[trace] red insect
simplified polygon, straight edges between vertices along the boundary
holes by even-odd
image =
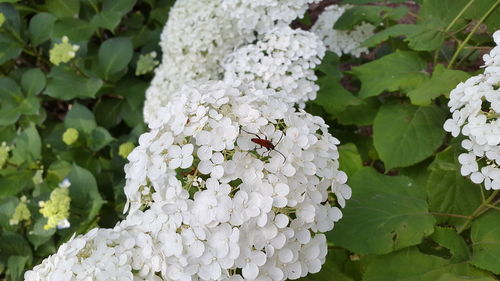
[[[256,144],[260,146],[260,148],[266,148],[267,150],[268,156],[271,151],[275,151],[279,153],[284,159],[284,162],[286,162],[286,156],[278,150],[277,151],[276,147],[280,142],[282,140],[284,133],[281,134],[280,138],[276,144],[274,144],[269,140],[268,140],[266,135],[259,130],[260,133],[264,135],[264,139],[262,138],[258,135],[254,133],[251,133],[245,130],[241,129],[242,130],[248,134],[251,134],[256,136],[256,138],[251,138],[251,141]]]

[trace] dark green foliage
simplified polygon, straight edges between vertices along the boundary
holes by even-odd
[[[500,28],[499,19],[500,8],[499,1],[437,0],[421,0],[413,20],[398,21],[401,9],[412,5],[393,5],[401,1],[348,0],[347,2],[361,5],[349,10],[336,22],[335,29],[348,29],[364,21],[379,24],[376,34],[364,42],[364,46],[370,47],[370,53],[357,59],[347,56],[339,58],[329,55],[317,69],[321,88],[317,100],[310,103],[307,109],[323,116],[343,145],[339,146],[340,166],[349,176],[348,183],[354,191],[343,212],[344,216],[328,235],[330,249],[325,266],[319,274],[307,276],[304,280],[419,281],[497,280],[500,268],[500,200],[496,194],[462,176],[457,158],[461,151],[460,140],[453,142],[443,129],[444,119],[449,118],[448,95],[457,84],[480,72],[481,56],[493,45],[492,33]],[[477,24],[482,24],[474,36],[467,36]],[[338,69],[347,69],[339,74]],[[485,15],[484,22],[479,22]]]

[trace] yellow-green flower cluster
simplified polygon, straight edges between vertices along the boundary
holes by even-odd
[[[58,185],[60,186],[53,190],[50,195],[50,199],[47,201],[40,201],[39,206],[41,207],[39,211],[44,217],[48,219],[47,223],[44,227],[44,229],[49,229],[57,227],[60,228],[68,227],[69,223],[67,219],[69,216],[70,205],[71,199],[69,195],[69,190],[70,182],[66,179]]]
[[[55,65],[59,65],[60,63],[64,63],[68,62],[73,58],[75,57],[76,52],[79,48],[79,46],[77,45],[71,45],[67,36],[63,36],[62,38],[62,42],[58,44],[54,44],[54,47],[49,51],[50,61],[51,62]]]
[[[31,218],[31,214],[28,208],[27,203],[27,199],[25,196],[21,196],[19,204],[16,207],[14,213],[9,221],[10,226],[11,225],[18,225],[20,222],[25,221],[29,223]]]
[[[141,54],[137,62],[137,65],[135,75],[137,76],[145,74],[151,72],[159,63],[159,61],[155,60],[157,54],[154,51],[146,54]]]
[[[118,154],[122,157],[126,159],[128,155],[132,152],[135,147],[135,145],[131,142],[127,142],[120,145],[119,148]]]
[[[2,13],[0,13],[0,28],[2,26],[6,19],[4,14]]]
[[[3,143],[0,146],[0,169],[4,166],[7,161],[9,157],[9,151],[12,149],[8,146],[7,146],[5,142],[1,142]]]
[[[43,174],[44,170],[42,165],[41,169],[37,170],[32,178],[32,182],[36,185],[41,185],[39,184],[43,183]]]
[[[69,146],[70,145],[71,145],[78,140],[79,134],[78,130],[74,128],[68,128],[63,134],[62,138],[63,142]]]

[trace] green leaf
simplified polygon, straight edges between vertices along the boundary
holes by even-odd
[[[416,25],[410,24],[396,24],[376,33],[372,36],[362,43],[362,46],[369,47],[373,47],[381,43],[386,40],[390,37],[394,37],[408,34],[412,32],[416,29]]]
[[[500,211],[492,209],[487,213],[477,219],[472,225],[471,235],[473,252],[471,263],[477,267],[491,271],[496,274],[500,274]]]
[[[355,144],[351,143],[346,143],[338,147],[339,154],[339,158],[340,170],[345,171],[349,178],[353,176],[357,171],[363,167],[362,159],[357,148]]]
[[[21,86],[24,91],[27,95],[36,95],[40,93],[44,88],[46,84],[46,80],[45,75],[40,69],[36,68],[31,68],[23,73],[21,80]]]
[[[354,125],[361,126],[372,125],[376,115],[380,107],[380,103],[377,98],[373,97],[362,100],[361,105],[349,106],[342,112],[337,114],[338,122],[343,125]]]
[[[116,11],[123,15],[124,15],[129,12],[133,8],[137,1],[138,0],[123,0],[119,1],[111,0],[105,0],[103,1],[103,5],[102,7],[103,11]]]
[[[117,27],[120,22],[122,18],[122,14],[120,12],[111,10],[109,11],[103,11],[95,15],[92,19],[92,24],[96,26],[101,27],[108,29],[112,31]]]
[[[111,136],[111,135],[105,128],[101,127],[97,127],[92,130],[91,135],[89,141],[89,148],[93,151],[98,151],[107,145],[112,141],[115,139]]]
[[[329,249],[325,264],[322,267],[320,272],[315,274],[309,274],[298,280],[300,281],[304,281],[308,280],[313,281],[324,280],[347,281],[354,281],[354,279],[349,276],[345,274],[345,270],[338,263],[340,259],[337,256],[337,252]]]
[[[0,261],[7,263],[8,258],[12,256],[24,256],[28,257],[31,262],[32,254],[31,249],[28,242],[24,238],[24,237],[18,234],[10,232],[4,232],[0,238]]]
[[[40,104],[38,98],[31,96],[25,98],[16,82],[10,78],[4,78],[0,77],[0,126],[4,126],[14,124],[19,118],[22,114],[29,115],[33,115],[39,113]]]
[[[30,37],[32,44],[36,46],[47,41],[51,36],[54,28],[54,24],[57,19],[54,15],[48,13],[42,12],[32,17],[30,21],[29,26]]]
[[[40,105],[39,99],[37,97],[33,96],[27,96],[29,97],[23,99],[20,103],[18,107],[19,113],[26,115],[34,115],[39,113]]]
[[[13,103],[22,99],[22,94],[21,90],[17,84],[14,80],[8,77],[0,77],[0,102],[4,102]]]
[[[48,169],[47,170],[47,174],[46,179],[49,184],[56,185],[60,182],[63,181],[72,169],[72,165],[69,163],[65,161],[59,160],[56,161],[51,163]]]
[[[40,246],[50,240],[52,236],[56,233],[56,228],[52,228],[47,230],[43,227],[47,223],[47,219],[43,217],[39,217],[35,222],[32,229],[28,232],[27,238],[31,243],[34,246],[35,250]]]
[[[123,83],[117,86],[116,93],[124,97],[127,104],[123,106],[121,115],[126,124],[131,127],[134,127],[139,124],[143,124],[143,114],[142,110],[144,101],[145,92],[149,85],[143,81],[139,80],[135,78],[127,77],[126,79],[122,79]]]
[[[169,12],[170,8],[172,7],[175,2],[173,1],[159,1],[151,12],[150,17],[151,20],[154,20],[163,26],[165,23],[167,19]]]
[[[77,98],[94,98],[97,92],[103,84],[101,79],[93,77],[87,78],[79,75],[69,68],[62,66],[52,67],[51,71],[48,75],[48,79],[47,86],[44,92],[47,95],[56,98],[66,100]]]
[[[70,40],[76,42],[85,41],[89,40],[95,31],[96,30],[96,26],[86,21],[74,18],[62,18],[64,19],[57,20],[54,26],[51,38],[58,39],[62,38],[63,36],[67,36]]]
[[[149,84],[135,78],[131,78],[127,77],[121,84],[116,87],[116,93],[125,97],[126,102],[132,107],[137,109],[142,112],[143,103],[144,103],[146,89],[149,87]]]
[[[430,174],[430,170],[428,170],[430,164],[432,159],[427,160],[408,167],[398,169],[398,175],[403,175],[409,177],[413,180],[415,184],[417,184],[422,191],[423,194],[426,194],[427,190],[426,192],[427,181]]]
[[[5,229],[6,228],[11,227],[10,222],[10,220],[19,202],[18,198],[16,197],[3,197],[0,201],[0,226]],[[0,176],[0,182],[2,182],[2,178]],[[3,184],[2,187],[4,189],[6,188]]]
[[[80,1],[78,0],[46,0],[46,7],[50,13],[51,13],[59,18],[77,18],[79,13],[80,7]]]
[[[104,100],[100,102],[94,107],[94,111],[97,123],[107,129],[111,128],[117,125],[121,122],[122,118],[122,112],[123,106],[125,102],[119,99],[107,99],[109,100]]]
[[[487,28],[488,28],[488,32],[492,34],[493,33],[497,30],[498,30],[498,26],[500,26],[500,9],[497,5],[497,8],[485,19],[484,24],[486,24]],[[493,0],[488,0],[491,1],[495,1]]]
[[[71,182],[70,191],[70,197],[73,199],[71,203],[71,217],[73,218],[72,225],[82,230],[85,226],[85,223],[87,223],[94,219],[98,213],[103,203],[103,201],[97,187],[97,183],[93,175],[89,171],[74,164],[73,167],[67,178]],[[73,221],[79,222],[74,224]]]
[[[394,253],[378,257],[369,265],[363,277],[363,281],[420,281],[443,280],[464,280],[458,278],[465,278],[465,280],[476,280],[477,277],[488,278],[489,274],[476,269],[468,264],[460,263],[455,264],[441,258],[434,256],[422,254],[414,246]],[[484,279],[490,281],[495,279]]]
[[[436,281],[497,281],[499,280],[491,276],[469,276],[461,274],[445,273]],[[468,265],[465,266],[470,269],[471,267]]]
[[[351,178],[349,184],[352,188],[353,192],[352,198],[347,202],[347,206],[343,210],[344,217],[335,225],[335,229],[331,233],[331,241],[353,252],[361,254],[383,254],[420,243],[423,237],[432,233],[435,220],[428,212],[426,200],[410,179],[403,176],[385,176],[370,168],[362,168]]]
[[[442,19],[432,18],[424,22],[416,25],[415,25],[412,31],[407,34],[405,41],[407,41],[410,48],[417,51],[432,51],[437,49],[441,47],[445,39],[445,34],[442,32],[443,24],[441,20]]]
[[[444,112],[437,106],[419,107],[408,104],[385,104],[379,111],[374,122],[373,129],[374,145],[381,159],[384,163],[387,171],[395,167],[406,167],[412,165],[421,161],[432,155],[442,143],[445,135],[442,125],[446,116]]]
[[[398,20],[407,14],[408,10],[405,6],[401,6],[396,8],[393,8],[385,6],[356,6],[346,10],[342,15],[335,23],[334,28],[338,30],[352,30],[354,26],[362,23],[363,22],[369,22],[375,25],[378,25],[386,19],[390,19],[396,21]]]
[[[14,7],[14,5],[7,3],[0,3],[0,13],[1,13],[5,16],[5,21],[2,26],[2,29],[10,28],[14,32],[19,34],[20,33],[21,21],[20,15],[18,10]]]
[[[32,125],[24,130],[19,136],[14,139],[15,148],[13,149],[11,161],[19,165],[26,162],[32,162],[41,158],[41,139],[36,128]]]
[[[352,69],[353,73],[361,80],[362,85],[358,97],[365,98],[378,95],[384,91],[396,91],[400,90],[405,91],[411,90],[417,86],[427,78],[424,70],[426,66],[426,62],[420,58],[418,54],[414,52],[404,51],[396,51],[396,52],[385,56],[381,58]]]
[[[106,28],[112,31],[117,27],[121,20],[133,7],[138,0],[122,0],[118,1],[112,0],[105,0],[103,3],[102,11],[93,17],[92,22],[96,25],[100,27]]]
[[[406,34],[407,36],[406,41],[409,41],[409,47],[418,51],[432,51],[441,47],[447,35],[443,32],[469,1],[470,0],[424,0],[419,12],[419,20],[412,31]],[[465,22],[462,18],[455,23],[449,31],[454,31],[464,26]]]
[[[0,176],[0,198],[6,198],[4,197],[14,196],[18,194],[26,188],[31,182],[31,178],[33,174],[29,171],[25,170],[22,170],[6,176]]]
[[[482,202],[481,191],[481,186],[473,184],[469,179],[463,177],[460,172],[460,164],[458,161],[459,148],[452,146],[437,154],[435,159],[430,167],[431,173],[427,182],[427,191],[430,210],[434,212],[441,213],[454,214],[467,216],[471,215],[474,211]],[[455,224],[464,224],[464,219],[440,216],[437,217],[438,223]]]
[[[6,62],[11,59],[15,58],[21,54],[23,48],[22,44],[11,37],[4,34],[0,34],[0,65],[4,64]]]
[[[493,4],[495,4],[496,0],[482,0],[484,1],[479,1],[469,6],[463,15],[464,18],[467,19],[474,20],[478,20],[490,9]],[[494,15],[490,15],[489,17],[493,16]]]
[[[10,256],[8,259],[8,272],[9,280],[22,280],[21,278],[25,268],[27,264],[31,258],[30,256]]]
[[[436,227],[434,232],[431,237],[434,241],[440,245],[449,249],[452,254],[450,261],[455,262],[462,262],[468,260],[470,256],[470,251],[467,244],[461,236],[457,233],[455,229],[451,228],[440,227]]]
[[[470,0],[424,0],[419,11],[420,21],[423,22],[433,18],[440,19],[443,23],[444,27],[455,18],[469,1]]]
[[[443,32],[462,9],[469,0],[425,0],[420,10],[417,24],[399,24],[388,28],[376,34],[367,40],[363,45],[366,46],[374,46],[390,37],[405,35],[409,47],[417,51],[432,51],[440,48],[448,35]],[[455,31],[466,24],[462,17],[451,27],[450,31]],[[478,5],[478,3],[471,6]],[[467,11],[471,9],[470,7]]]
[[[99,49],[98,54],[98,58],[99,64],[102,69],[105,78],[112,74],[116,73],[120,71],[126,67],[132,58],[133,52],[133,48],[132,43],[130,38],[119,37],[115,37],[107,40],[102,43]]]
[[[91,133],[97,126],[93,113],[86,107],[77,103],[74,103],[71,108],[71,109],[65,117],[64,124],[66,128],[73,128],[77,129],[80,133],[84,132],[90,135]]]
[[[442,95],[447,95],[451,90],[455,88],[457,84],[464,81],[471,76],[467,73],[462,71],[446,69],[442,64],[438,64],[435,68],[431,79],[424,82],[414,89],[408,93],[412,104],[419,105],[429,105],[433,99]]]
[[[335,116],[339,113],[345,110],[347,106],[355,105],[359,105],[362,101],[358,98],[353,95],[342,86],[335,78],[327,77],[325,76],[318,79],[318,84],[320,88],[317,94],[317,98],[313,102],[323,107],[325,111]]]
[[[321,64],[316,67],[317,71],[318,70],[327,76],[333,77],[338,79],[342,78],[342,73],[339,69],[340,63],[340,59],[335,53],[328,51],[325,54],[324,58],[322,59]]]

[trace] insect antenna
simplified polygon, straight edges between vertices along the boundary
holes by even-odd
[[[284,134],[283,130],[282,133],[278,141],[275,146],[276,148],[282,139],[284,135]]]
[[[241,127],[240,126],[240,130],[241,130],[247,133],[248,134],[254,135],[258,138],[261,138],[258,134],[249,132],[245,130]]]
[[[274,149],[274,151],[279,152],[277,153],[282,154],[280,155],[284,158],[283,163],[284,164],[285,163],[287,158],[286,157],[283,153],[278,150]]]

